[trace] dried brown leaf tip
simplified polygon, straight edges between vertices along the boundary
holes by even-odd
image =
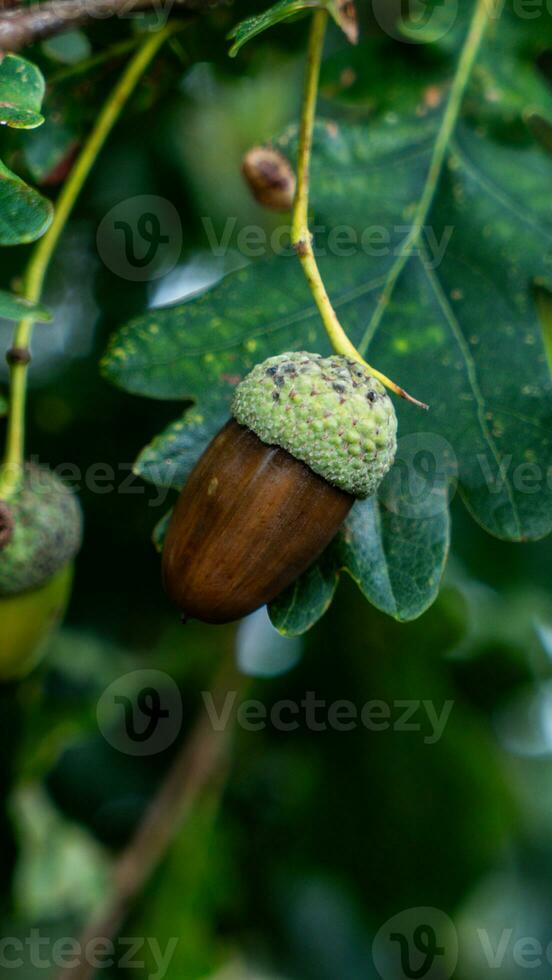
[[[359,35],[358,21],[355,3],[351,0],[337,0],[337,12],[336,19],[344,32],[350,43],[357,44]]]
[[[256,146],[249,150],[244,157],[242,164],[242,173],[254,197],[262,206],[275,211],[290,211],[293,205],[296,185],[296,179],[294,171],[288,159],[279,151],[269,147]]]

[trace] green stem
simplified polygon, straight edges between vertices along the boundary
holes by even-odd
[[[161,46],[181,25],[171,24],[147,38],[129,63],[115,87],[110,94],[58,198],[54,218],[49,229],[35,247],[25,273],[22,294],[29,301],[36,302],[40,299],[46,273],[53,254],[80,192],[107,138],[139,80]],[[10,374],[10,401],[4,462],[0,474],[0,499],[6,499],[16,490],[21,476],[25,444],[25,411],[27,387],[27,363],[18,362],[11,365]],[[29,349],[34,322],[33,317],[25,317],[16,327],[13,340],[13,348],[24,351]]]
[[[308,225],[309,185],[311,152],[321,61],[328,14],[324,9],[313,14],[308,47],[306,73],[302,109],[297,169],[297,184],[292,223],[292,243],[299,258],[307,281],[331,344],[337,353],[362,363],[372,375],[397,394],[422,407],[427,408],[423,403],[419,402],[379,371],[367,363],[352,343],[341,325],[327,292],[318,267],[312,246],[312,238]]]
[[[380,323],[394,290],[396,284],[403,270],[420,238],[433,201],[451,138],[457,123],[466,88],[487,28],[492,18],[499,15],[495,10],[495,6],[487,0],[478,0],[471,23],[460,57],[440,129],[438,133],[424,189],[415,213],[411,229],[399,256],[391,269],[364,337],[359,347],[361,352],[365,352]]]

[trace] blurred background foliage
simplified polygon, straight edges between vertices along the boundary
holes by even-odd
[[[283,640],[261,612],[237,629],[182,626],[164,598],[151,533],[163,511],[155,489],[135,480],[131,492],[117,492],[140,448],[175,415],[175,406],[128,397],[104,383],[96,367],[111,331],[147,305],[170,301],[207,285],[244,260],[233,247],[223,258],[211,255],[203,219],[210,218],[219,236],[230,213],[239,228],[255,222],[270,230],[275,221],[251,201],[239,175],[244,150],[281,130],[297,117],[306,24],[279,27],[229,61],[225,35],[237,18],[235,9],[225,6],[191,22],[158,59],[99,161],[56,256],[44,300],[55,312],[55,323],[37,328],[29,416],[29,450],[53,466],[75,463],[83,475],[100,462],[115,470],[115,490],[99,494],[80,482],[87,529],[69,614],[40,669],[18,686],[2,689],[1,936],[71,936],[103,901],[111,858],[130,838],[177,751],[178,742],[153,757],[133,757],[117,750],[98,730],[96,704],[110,682],[144,668],[164,671],[177,682],[184,710],[180,742],[186,739],[222,658],[235,655],[248,680],[248,695],[269,706],[283,698],[301,701],[310,690],[322,701],[415,700],[454,704],[441,739],[429,745],[422,731],[319,731],[237,730],[227,780],[204,795],[125,924],[123,935],[155,937],[163,950],[173,936],[179,940],[166,974],[168,980],[369,980],[377,975],[370,956],[373,937],[387,918],[407,907],[434,906],[452,915],[461,937],[459,978],[477,980],[494,976],[476,940],[476,929],[487,929],[496,947],[503,929],[551,942],[552,798],[552,554],[549,540],[520,546],[491,539],[476,526],[457,499],[453,503],[453,547],[444,587],[435,606],[417,622],[401,626],[371,608],[347,580],[341,583],[337,600],[325,618],[302,640]],[[49,82],[44,129],[6,139],[11,162],[48,190],[92,121],[142,20],[98,23],[94,29],[30,50]],[[94,238],[103,215],[122,200],[141,193],[168,196],[183,220],[183,248],[177,268],[161,281],[136,285],[114,275],[99,259]],[[374,59],[374,100],[392,107],[398,44],[382,36],[364,11],[362,56]],[[415,86],[433,52],[401,44],[402,70]],[[348,59],[344,40],[332,29],[327,54],[336,66]],[[6,280],[20,273],[22,248],[2,252]],[[374,106],[352,96],[347,111],[368,121]],[[524,974],[507,953],[499,974],[507,980]],[[154,976],[157,966],[144,950],[144,964],[132,976]],[[94,65],[89,59],[115,45],[111,58]],[[326,68],[326,96],[335,90],[335,74]],[[48,975],[26,963],[19,976]],[[8,348],[10,327],[0,324],[1,345]],[[239,17],[257,8],[252,2],[240,6]],[[546,962],[532,976],[549,976]],[[341,85],[353,84],[341,69]],[[105,977],[126,972],[114,966]]]

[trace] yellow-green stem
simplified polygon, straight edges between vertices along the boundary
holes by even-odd
[[[323,282],[314,253],[308,223],[310,161],[321,61],[328,14],[324,9],[313,13],[309,39],[300,131],[297,171],[297,184],[292,223],[292,243],[298,256],[327,334],[336,353],[353,359],[361,363],[390,390],[424,408],[428,406],[413,398],[399,386],[365,361],[345,332],[336,314]]]
[[[182,26],[178,24],[172,24],[147,37],[124,71],[108,98],[57,200],[54,218],[50,227],[34,248],[24,276],[22,296],[33,303],[40,299],[46,273],[53,254],[80,192],[108,136],[136,85],[158,50],[167,38]],[[17,488],[21,477],[25,446],[25,413],[28,364],[18,362],[11,365],[9,410],[4,460],[0,473],[0,499],[7,499]],[[25,317],[16,327],[13,340],[13,348],[25,350],[29,348],[34,322],[33,317]]]

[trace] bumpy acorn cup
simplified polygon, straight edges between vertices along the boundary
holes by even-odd
[[[195,618],[211,623],[226,623],[240,618],[273,599],[316,560],[335,535],[356,499],[373,494],[393,461],[396,449],[396,419],[394,408],[382,385],[357,362],[336,355],[325,359],[315,354],[300,352],[276,356],[256,366],[237,388],[232,407],[233,418],[215,437],[195,467],[178,500],[164,543],[163,572],[166,592],[187,618]]]
[[[0,502],[0,681],[22,676],[35,664],[45,640],[63,614],[69,597],[72,577],[72,561],[80,547],[82,531],[82,518],[78,501],[53,472],[41,467],[27,466],[19,489],[6,501]]]

